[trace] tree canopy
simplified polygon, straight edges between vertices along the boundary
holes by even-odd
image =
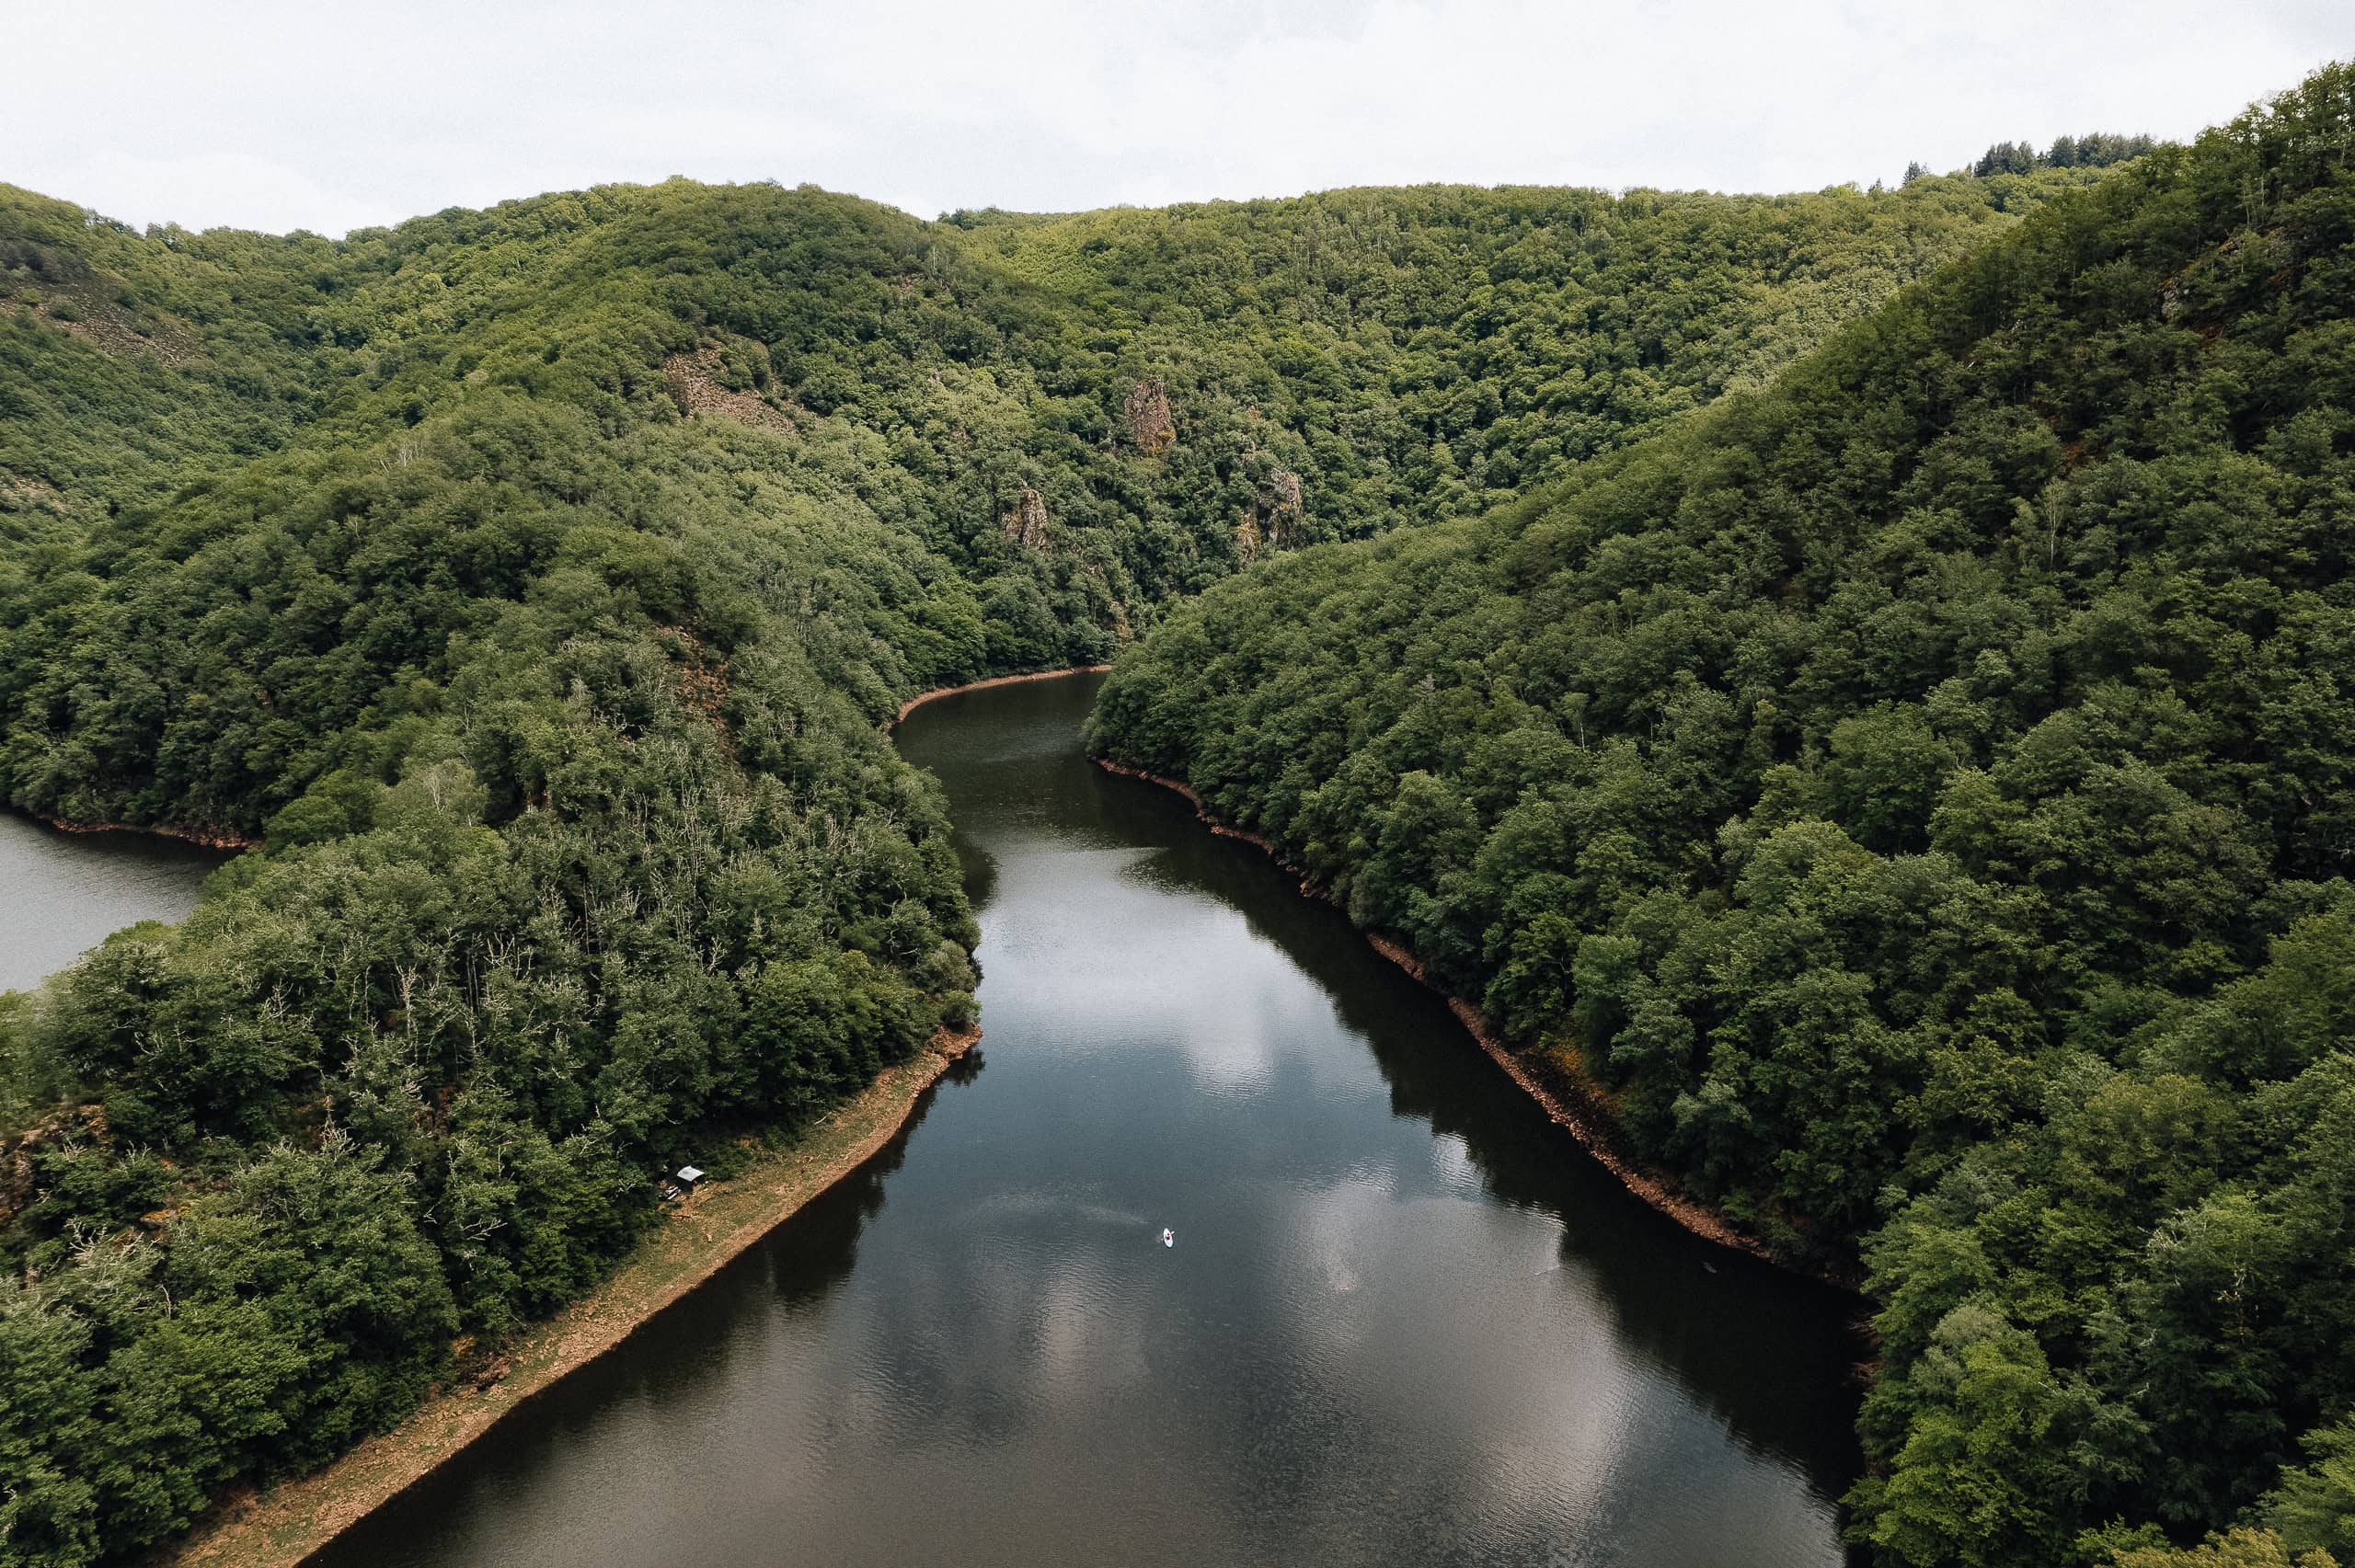
[[[1882,1350],[1862,1420],[1872,1471],[1853,1495],[1858,1538],[1889,1564],[2153,1562],[2206,1532],[2238,1529],[2181,1561],[2259,1562],[2346,1550],[2346,1426],[2355,1404],[2355,1024],[2346,976],[2355,972],[2355,590],[2348,549],[2355,483],[2355,69],[2338,65],[2188,147],[2159,147],[1910,287],[1781,374],[1487,513],[1288,555],[1178,609],[1115,667],[1090,727],[1106,756],[1189,782],[1219,817],[1263,834],[1370,926],[1403,942],[1537,1065],[1590,1086],[1635,1151],[1783,1251],[1868,1281]]]
[[[125,227],[65,203],[0,187],[0,798],[56,818],[160,826],[251,841],[182,927],[134,927],[31,996],[1,998],[0,1564],[125,1561],[181,1528],[227,1484],[303,1471],[413,1408],[424,1389],[596,1282],[655,1212],[653,1173],[685,1158],[724,1172],[749,1139],[783,1136],[972,1011],[974,940],[935,785],[900,762],[877,727],[910,693],[981,676],[1098,660],[1246,564],[1498,503],[1777,373],[1898,290],[2095,177],[2050,169],[1783,198],[1437,187],[1063,217],[965,213],[937,223],[806,187],[612,186],[436,215],[340,239]],[[1434,777],[1424,830],[1400,830],[1392,880],[1403,887],[1462,833],[1460,811]]]

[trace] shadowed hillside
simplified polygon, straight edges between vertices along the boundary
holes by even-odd
[[[2349,559],[2355,457],[2355,71],[2338,65],[2188,148],[2161,148],[1905,291],[1779,377],[1489,514],[1294,555],[1187,604],[1115,667],[1091,729],[1108,757],[1189,781],[1220,817],[1267,836],[1341,897],[1357,921],[1399,937],[1522,1049],[1598,1084],[1633,1148],[1788,1253],[1868,1271],[1885,1353],[1863,1421],[1877,1471],[1856,1493],[1860,1533],[1889,1563],[2096,1562],[2245,1520],[2279,1527],[2232,1562],[2350,1545],[2355,1397],[2355,1024],[2344,976],[2355,967],[2355,596]]]
[[[52,818],[161,826],[266,845],[230,864],[186,926],[134,928],[33,996],[1,998],[0,1562],[120,1562],[180,1529],[227,1485],[313,1469],[608,1273],[656,1209],[650,1173],[691,1155],[725,1174],[741,1139],[783,1138],[972,1011],[970,921],[935,786],[895,757],[877,724],[925,687],[1099,658],[1241,564],[1506,496],[1775,370],[1886,296],[2090,175],[2058,171],[1780,199],[1522,190],[1358,191],[1288,202],[929,224],[849,197],[763,186],[609,188],[435,216],[342,239],[127,229],[55,200],[0,189],[0,797]]]

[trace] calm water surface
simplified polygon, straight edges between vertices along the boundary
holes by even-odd
[[[124,831],[70,835],[0,809],[0,990],[29,989],[119,929],[144,920],[180,921],[195,907],[204,878],[224,857],[222,853],[177,841]]]
[[[885,1153],[693,1295],[328,1550],[327,1564],[1212,1563],[1507,1563],[1750,1568],[1842,1562],[1835,1500],[1855,1473],[1846,1303],[1694,1241],[1626,1197],[1490,1067],[1443,1009],[1248,847],[1210,835],[1175,795],[1086,765],[1075,732],[1098,681],[1086,679],[982,691],[927,705],[900,731],[903,752],[946,783],[983,929],[985,1043]]]

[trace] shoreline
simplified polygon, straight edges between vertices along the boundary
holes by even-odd
[[[518,1335],[494,1362],[495,1381],[455,1380],[388,1432],[372,1436],[328,1465],[260,1495],[248,1486],[228,1496],[178,1541],[161,1548],[150,1561],[192,1568],[295,1568],[335,1538],[461,1454],[511,1413],[617,1345],[879,1152],[906,1125],[929,1091],[982,1036],[978,1027],[960,1034],[941,1033],[912,1059],[886,1070],[868,1088],[844,1103],[788,1149],[759,1155],[740,1176],[711,1183],[669,1211],[608,1279],[554,1316]]]
[[[888,1070],[860,1093],[837,1107],[789,1150],[763,1154],[737,1178],[713,1182],[666,1214],[610,1277],[548,1319],[522,1332],[500,1351],[486,1382],[455,1376],[391,1430],[371,1436],[320,1469],[262,1492],[247,1483],[224,1495],[180,1538],[155,1548],[144,1561],[155,1568],[294,1568],[401,1493],[455,1459],[505,1418],[621,1343],[865,1163],[903,1129],[925,1094],[982,1036],[978,1025],[960,1035],[942,1032],[910,1061]],[[220,849],[249,849],[258,842],[175,828],[71,822],[28,811],[27,815],[60,831],[82,833],[118,830],[157,834]],[[1004,676],[929,690],[903,701],[887,731],[927,702],[965,691],[1109,670],[1097,665]]]
[[[213,850],[234,853],[259,847],[261,840],[246,838],[233,833],[210,831],[170,825],[140,825],[114,822],[80,822],[15,806],[12,810],[55,831],[76,835],[118,832],[171,839]]]
[[[896,715],[885,727],[890,728],[905,720],[915,708],[936,699],[981,689],[1109,671],[1111,665],[1105,663],[985,678],[973,681],[931,689],[906,699],[900,707]]]
[[[1438,996],[1488,1057],[1634,1196],[1691,1233],[1790,1273],[1855,1293],[1859,1283],[1784,1256],[1716,1210],[1677,1190],[1666,1177],[1647,1168],[1616,1147],[1617,1131],[1601,1090],[1567,1064],[1551,1064],[1552,1071],[1504,1045],[1481,1010],[1431,979],[1424,963],[1402,944],[1376,931],[1358,932],[1375,951]],[[1287,858],[1267,836],[1222,822],[1204,804],[1197,791],[1185,782],[1092,755],[1090,761],[1108,773],[1155,784],[1182,795],[1214,834],[1256,845],[1289,875],[1298,877],[1302,895],[1338,907],[1338,900]]]
[[[455,1459],[504,1419],[626,1339],[871,1159],[902,1130],[933,1086],[982,1038],[979,1026],[960,1035],[942,1034],[824,1117],[790,1149],[760,1154],[740,1176],[710,1184],[664,1215],[613,1276],[557,1314],[515,1336],[477,1380],[456,1377],[391,1430],[369,1437],[321,1469],[260,1494],[249,1484],[230,1493],[178,1540],[157,1548],[147,1562],[184,1568],[294,1568],[401,1493]],[[1616,1150],[1607,1110],[1592,1103],[1601,1091],[1572,1077],[1564,1085],[1584,1107],[1563,1097],[1527,1060],[1506,1048],[1477,1008],[1437,984],[1412,953],[1377,932],[1361,932],[1371,947],[1438,995],[1489,1058],[1633,1195],[1694,1235],[1785,1269],[1853,1289],[1852,1285],[1791,1263]],[[1099,769],[1167,788],[1185,797],[1212,833],[1254,844],[1299,881],[1302,894],[1336,904],[1263,835],[1221,822],[1184,782],[1092,756]],[[1103,672],[1107,665],[1001,676],[928,691],[905,701],[890,727],[929,700],[988,687]],[[240,841],[216,841],[182,830],[69,824],[40,818],[63,831],[147,831],[221,848],[251,847]]]
[[[210,830],[167,824],[134,824],[109,821],[77,821],[20,806],[9,806],[6,808],[54,830],[75,835],[119,832],[171,839],[212,850],[233,853],[261,847],[265,841],[224,830]],[[1004,685],[1106,672],[1112,668],[1109,662],[1054,670],[989,677],[972,681],[930,689],[907,698],[883,727],[888,731],[907,718],[917,707],[932,701],[967,692]]]

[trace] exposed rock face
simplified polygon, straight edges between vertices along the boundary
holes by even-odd
[[[679,693],[684,703],[713,727],[723,740],[730,734],[724,708],[729,692],[729,662],[711,656],[699,638],[684,627],[660,628],[677,652],[681,661],[676,672]]]
[[[35,1192],[34,1159],[42,1146],[58,1147],[85,1141],[104,1146],[109,1139],[104,1106],[93,1104],[59,1108],[10,1141],[0,1141],[0,1151],[5,1151],[5,1161],[0,1161],[0,1226],[11,1222],[31,1200]]]
[[[1272,471],[1255,496],[1253,511],[1237,523],[1234,531],[1239,558],[1247,564],[1264,550],[1281,549],[1292,541],[1304,513],[1303,484],[1297,473],[1281,468]]]
[[[43,246],[16,246],[0,262],[28,265],[37,285],[18,297],[37,305],[34,317],[104,352],[119,356],[147,355],[175,368],[200,359],[200,339],[183,320],[151,309],[143,312],[128,305],[127,285],[121,278],[95,269],[82,259]]]
[[[192,362],[198,358],[193,335],[186,329],[157,322],[144,322],[117,304],[103,303],[94,305],[77,303],[68,305],[71,315],[57,311],[52,304],[46,315],[51,324],[106,352],[120,356],[145,353],[174,368]]]
[[[1280,507],[1294,513],[1300,512],[1303,506],[1303,482],[1298,475],[1287,469],[1276,469],[1269,476],[1269,490]]]
[[[1002,521],[1006,538],[1026,549],[1045,550],[1050,543],[1051,521],[1043,498],[1034,488],[1024,486],[1014,507]]]
[[[0,470],[0,512],[33,510],[37,509],[62,514],[66,509],[63,498],[52,486],[39,478]]]
[[[1176,432],[1173,415],[1163,383],[1158,377],[1142,381],[1125,396],[1123,407],[1132,440],[1146,455],[1157,455],[1175,441]]]
[[[715,414],[783,435],[797,434],[797,427],[787,415],[768,404],[755,389],[730,389],[717,378],[726,350],[716,346],[669,358],[664,366],[666,383],[683,415]]]
[[[1270,540],[1280,545],[1303,516],[1304,503],[1302,480],[1296,473],[1281,468],[1272,471],[1259,498],[1260,513]]]

